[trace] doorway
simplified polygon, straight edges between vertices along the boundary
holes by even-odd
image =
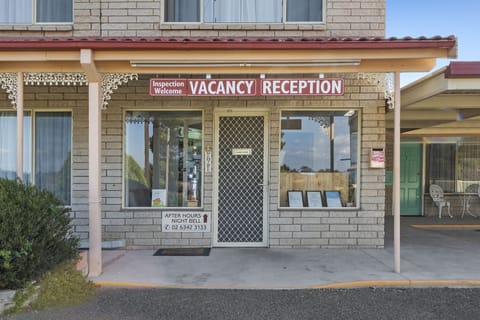
[[[401,144],[400,149],[400,214],[404,216],[417,216],[421,215],[422,207],[422,144]]]
[[[226,113],[217,113],[215,117],[215,125],[214,180],[214,201],[213,205],[214,219],[214,246],[223,247],[264,247],[268,245],[267,227],[268,197],[268,159],[267,155],[268,145],[267,114],[259,112],[251,113],[245,112],[237,113],[230,112]]]

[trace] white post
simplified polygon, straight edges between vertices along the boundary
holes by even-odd
[[[17,153],[16,151],[17,159],[17,178],[23,181],[23,173],[24,143],[24,76],[22,72],[18,72],[17,75],[17,95],[16,99],[17,133]]]
[[[394,225],[394,270],[396,273],[400,273],[400,124],[401,126],[400,118],[401,114],[400,87],[400,73],[395,71],[394,84],[394,150],[393,173],[393,203]]]
[[[101,104],[100,100],[101,94],[101,82],[90,82],[89,85],[89,275],[94,277],[100,275],[102,271],[102,257],[101,214]]]

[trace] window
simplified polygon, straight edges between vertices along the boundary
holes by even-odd
[[[165,22],[195,22],[218,23],[271,23],[294,22],[323,22],[323,0],[165,0]]]
[[[16,179],[17,163],[17,126],[16,111],[0,111],[0,178],[12,179]],[[24,112],[24,145],[23,180],[26,184],[31,182],[31,116],[29,112]]]
[[[126,113],[125,164],[125,207],[201,207],[202,167],[202,113],[198,111],[130,111]]]
[[[426,194],[430,184],[438,184],[446,193],[463,192],[469,185],[480,183],[480,142],[478,139],[456,138],[450,138],[450,143],[433,143],[426,145]]]
[[[0,0],[0,23],[5,24],[23,24],[46,23],[73,23],[73,0]]]
[[[339,191],[342,206],[357,206],[356,194],[357,178],[357,159],[358,113],[352,110],[348,112],[344,111],[283,111],[281,119],[280,168],[280,207],[288,207],[288,190],[301,190],[305,196],[307,192],[318,191],[324,193],[328,191]],[[325,198],[323,203],[327,203]]]
[[[37,112],[32,115],[26,111],[24,118],[24,171],[23,178],[25,183],[32,182],[39,187],[51,192],[65,205],[71,205],[71,112]],[[16,112],[0,112],[0,178],[16,179],[16,148],[17,144],[16,133]],[[32,178],[32,165],[36,167]],[[33,135],[36,138],[32,148]],[[32,117],[33,119],[33,131],[32,128]]]
[[[39,112],[35,114],[35,140],[34,149],[35,169],[34,173],[35,179],[35,184],[41,188],[51,191],[63,204],[70,204],[71,194],[71,114],[68,112]]]

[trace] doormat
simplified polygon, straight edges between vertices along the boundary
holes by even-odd
[[[209,256],[210,252],[210,248],[172,248],[168,249],[161,249],[157,250],[154,254],[154,256]]]

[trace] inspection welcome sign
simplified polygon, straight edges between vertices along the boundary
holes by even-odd
[[[311,78],[289,79],[163,79],[150,79],[150,95],[153,96],[254,96],[340,96],[344,94],[344,79],[338,78],[333,79],[321,78],[317,79]]]

